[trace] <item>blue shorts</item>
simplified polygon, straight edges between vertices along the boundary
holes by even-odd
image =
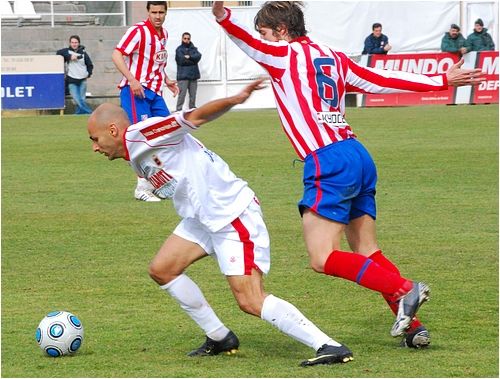
[[[305,163],[303,179],[304,187],[304,195],[298,204],[301,215],[306,207],[324,217],[347,225],[350,220],[357,218],[366,214],[376,219],[376,208],[375,199],[377,176],[375,164],[369,153],[360,142],[352,138],[346,140],[330,144],[311,153],[305,158]]]
[[[132,124],[139,122],[151,117],[167,117],[170,113],[164,100],[163,97],[157,94],[153,91],[144,87],[145,98],[142,99],[133,95],[133,94],[130,90],[130,86],[127,85],[121,89],[120,96],[121,107],[125,110]]]

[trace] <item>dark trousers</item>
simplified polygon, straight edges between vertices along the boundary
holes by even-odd
[[[178,80],[179,94],[176,110],[178,111],[182,110],[183,105],[185,101],[186,94],[189,90],[189,109],[195,108],[196,97],[197,89],[197,80]]]

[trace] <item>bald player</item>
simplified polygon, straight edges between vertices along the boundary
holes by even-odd
[[[167,117],[152,117],[131,126],[126,114],[120,107],[110,104],[103,104],[94,111],[88,122],[88,131],[94,151],[107,156],[109,160],[122,159],[129,161],[136,174],[147,179],[154,186],[156,195],[162,199],[171,199],[176,210],[182,219],[171,235],[166,240],[150,264],[149,275],[164,290],[170,294],[206,334],[206,339],[202,346],[190,352],[188,356],[210,356],[222,353],[233,353],[239,348],[239,341],[236,335],[221,322],[206,300],[200,289],[184,272],[194,262],[209,255],[213,255],[226,279],[241,310],[267,321],[284,333],[317,351],[315,356],[302,362],[302,366],[322,364],[345,363],[353,359],[352,353],[348,348],[329,337],[304,316],[296,307],[284,300],[265,292],[263,285],[263,275],[268,273],[270,266],[270,241],[260,206],[255,194],[245,181],[237,177],[217,154],[209,150],[191,134],[201,125],[219,117],[234,106],[247,100],[253,91],[262,88],[262,80],[256,80],[237,95],[213,101],[191,111],[175,113]]]

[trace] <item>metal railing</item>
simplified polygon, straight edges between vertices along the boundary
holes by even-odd
[[[45,1],[35,0],[30,2],[34,4],[39,3],[50,4],[50,12],[45,12],[37,11],[36,14],[40,16],[48,16],[50,19],[50,24],[53,28],[57,22],[56,18],[61,17],[66,17],[66,21],[69,25],[73,22],[73,18],[85,16],[95,17],[93,24],[100,25],[106,24],[99,21],[99,17],[119,16],[121,19],[119,23],[122,26],[126,26],[126,1],[119,1],[105,2],[115,4],[121,4],[121,11],[117,12],[91,12],[87,11],[83,12],[69,12],[65,11],[61,12],[57,11],[57,5],[71,4],[80,5],[85,5],[90,4],[94,5],[101,3],[102,6],[104,2],[86,1],[70,2],[54,1]],[[65,23],[65,21],[62,21],[58,23]]]

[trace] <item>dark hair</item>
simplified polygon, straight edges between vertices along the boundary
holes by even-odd
[[[189,35],[187,36],[191,37],[191,34],[188,32],[184,32],[182,35],[183,38],[185,35]]]
[[[305,28],[304,15],[302,10],[303,4],[299,1],[269,1],[264,3],[254,18],[254,25],[256,30],[258,31],[259,27],[268,27],[275,31],[283,24],[288,30],[288,35],[293,39],[308,34]]]
[[[81,44],[80,37],[77,35],[73,35],[69,37],[69,41],[70,43],[72,39],[76,39],[80,45],[80,42]]]
[[[454,29],[458,31],[460,31],[460,27],[456,24],[451,24],[450,29]]]
[[[478,18],[475,22],[475,24],[477,24],[481,26],[484,26],[483,20],[480,18]]]
[[[165,8],[166,11],[167,7],[167,1],[148,1],[146,7],[149,12],[149,10],[151,5],[155,6],[159,5],[163,5]]]
[[[382,24],[377,22],[378,23],[374,23],[372,26],[372,31],[376,28],[382,27]]]

